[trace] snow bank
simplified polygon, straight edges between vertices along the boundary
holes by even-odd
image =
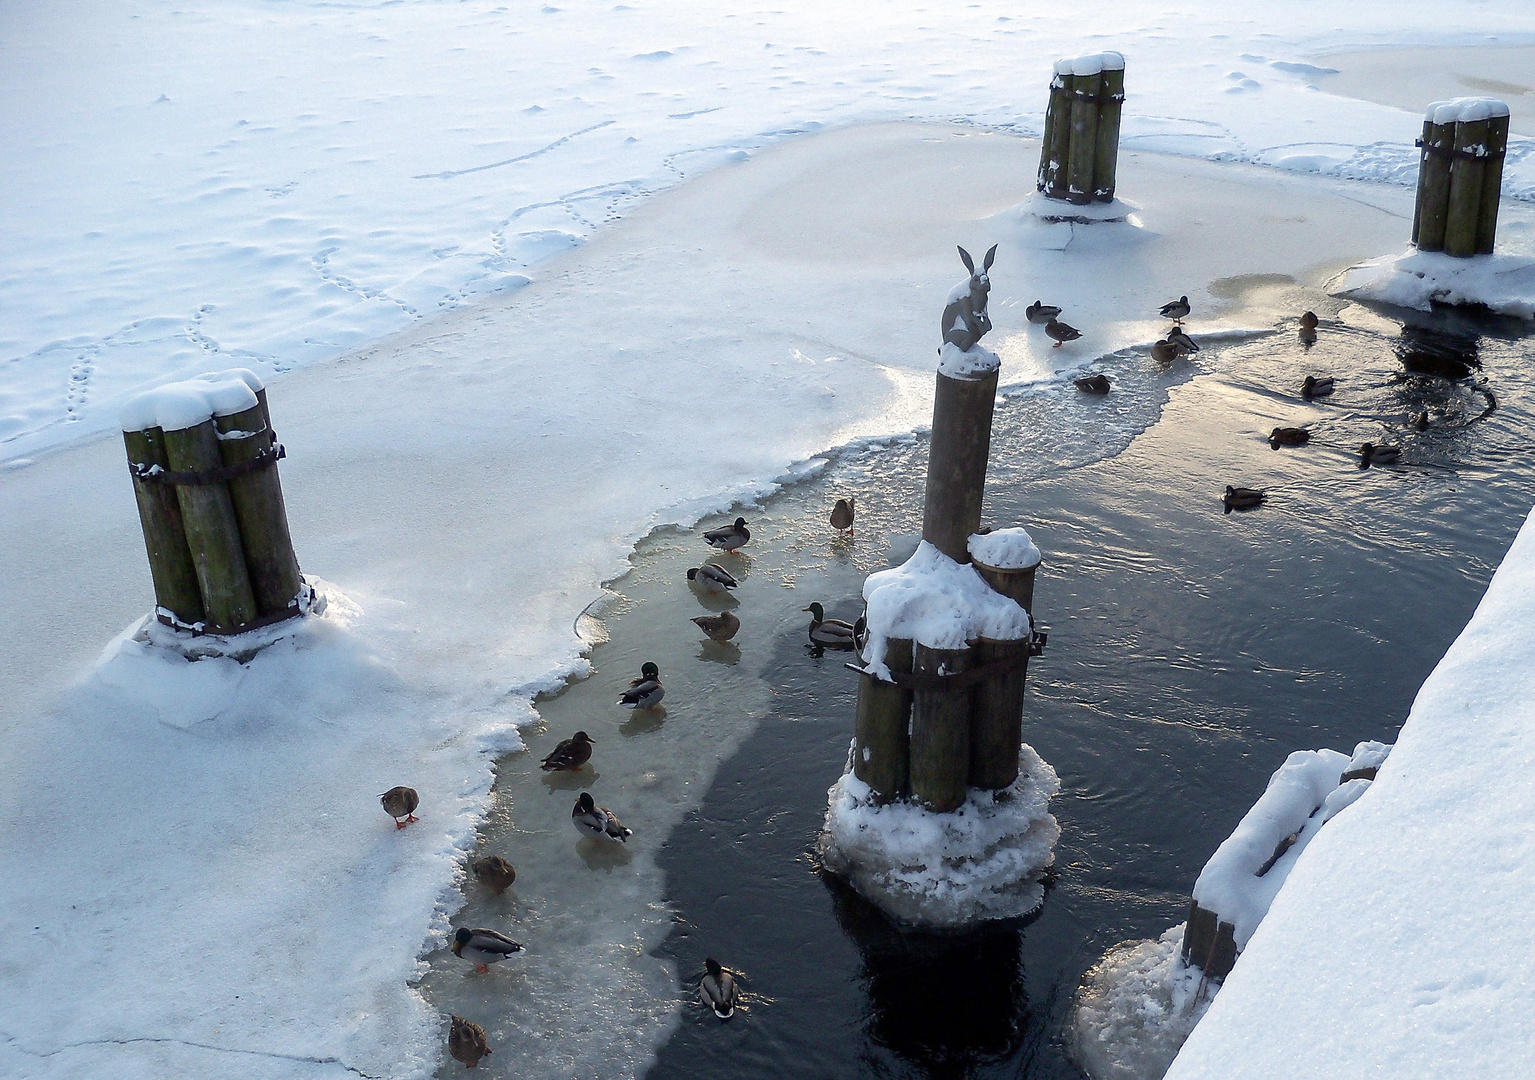
[[[1330,294],[1427,311],[1435,304],[1481,305],[1499,314],[1535,320],[1535,256],[1501,253],[1460,259],[1436,252],[1421,252],[1409,245],[1401,254],[1376,258],[1359,264],[1345,271],[1327,285]]]
[[[1054,860],[1053,847],[1061,831],[1047,804],[1060,787],[1056,772],[1027,745],[1021,747],[1019,776],[1012,786],[998,793],[971,789],[963,806],[951,813],[933,813],[905,800],[881,806],[874,802],[870,788],[854,776],[850,768],[828,792],[829,805],[820,842],[821,857],[827,869],[849,880],[857,891],[899,922],[940,928],[955,927],[979,920],[1022,916],[1036,910],[1044,899],[1040,878]]]
[[[882,678],[890,677],[884,659],[889,638],[909,639],[933,649],[957,649],[976,639],[1016,640],[1028,637],[1031,627],[1029,614],[1014,601],[994,591],[971,565],[956,563],[924,539],[905,564],[868,576],[863,589],[869,638],[862,655],[867,667]]]
[[[995,569],[1017,570],[1037,566],[1043,557],[1025,527],[1011,527],[969,536],[967,545],[969,553],[976,562]]]
[[[1350,1076],[1385,1076],[1405,1080],[1535,1075],[1535,1044],[1529,1037],[1535,994],[1529,959],[1535,952],[1529,897],[1535,892],[1535,848],[1529,824],[1535,817],[1535,632],[1535,522],[1527,519],[1471,621],[1421,688],[1398,738],[1366,797],[1331,823],[1307,848],[1216,999],[1167,1074],[1168,1080],[1236,1080],[1279,1076],[1303,1080]]]
[[[1164,932],[1159,939],[1126,942],[1114,947],[1085,974],[1075,999],[1067,1035],[1071,1055],[1092,1080],[1160,1080],[1192,1030],[1206,1012],[1219,985],[1204,980],[1199,969],[1181,963],[1183,923]]]
[[[248,369],[233,369],[225,371],[205,373],[184,381],[167,383],[129,398],[120,410],[120,424],[124,432],[142,431],[154,427],[169,431],[193,427],[213,417],[232,415],[254,407],[258,402],[256,393],[264,388],[260,378]]]
[[[1000,358],[995,354],[977,343],[966,350],[961,350],[951,342],[945,342],[940,349],[940,362],[937,371],[946,376],[956,379],[973,381],[1000,369]]]

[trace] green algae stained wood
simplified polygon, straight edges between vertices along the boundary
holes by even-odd
[[[196,570],[184,530],[180,505],[174,487],[166,484],[140,480],[136,473],[132,479],[157,605],[188,626],[203,621],[204,611]],[[123,433],[127,458],[131,465],[169,469],[164,442],[164,434],[158,427]]]

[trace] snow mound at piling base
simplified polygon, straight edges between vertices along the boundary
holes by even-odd
[[[1201,972],[1180,961],[1184,923],[1165,931],[1159,939],[1126,942],[1114,947],[1084,975],[1067,1029],[1071,1055],[1092,1080],[1160,1080],[1188,1036],[1208,1008],[1217,987],[1203,982]]]
[[[1049,799],[1061,789],[1056,772],[1025,744],[1021,747],[1019,779],[1001,793],[972,789],[962,807],[951,813],[933,813],[905,800],[882,806],[875,803],[871,789],[848,770],[829,791],[829,806],[819,847],[824,867],[849,881],[855,890],[899,923],[938,928],[954,928],[978,921],[1025,916],[1038,909],[1043,901],[1042,875],[1053,862],[1053,848],[1061,830],[1048,809]]]
[[[1490,254],[1461,259],[1436,252],[1422,252],[1410,246],[1403,253],[1376,258],[1347,269],[1330,283],[1327,291],[1332,295],[1427,311],[1437,304],[1460,306],[1482,306],[1497,314],[1535,321],[1535,257],[1511,254]]]

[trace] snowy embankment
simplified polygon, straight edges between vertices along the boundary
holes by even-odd
[[[1383,1075],[1403,1080],[1535,1075],[1535,1046],[1528,1037],[1535,987],[1528,960],[1535,950],[1529,903],[1535,888],[1535,848],[1528,824],[1535,815],[1535,684],[1535,523],[1530,518],[1496,573],[1474,617],[1424,684],[1392,751],[1369,790],[1316,836],[1294,867],[1214,1002],[1167,1073],[1169,1080]]]
[[[250,366],[265,377],[344,353],[496,290],[516,287],[649,194],[795,134],[863,120],[924,119],[1037,135],[1054,58],[1092,47],[1120,47],[1128,60],[1122,147],[1400,185],[1415,180],[1419,100],[1398,108],[1331,95],[1335,68],[1314,55],[1330,49],[1527,43],[1531,25],[1523,2],[1486,3],[1453,28],[1438,3],[1360,0],[1305,19],[1283,5],[1202,2],[1173,11],[1125,0],[1014,13],[974,4],[860,6],[789,0],[764,11],[696,0],[566,0],[553,4],[213,0],[190,9],[142,0],[0,5],[0,215],[0,459],[12,459],[110,428],[119,402],[148,380],[182,377],[216,366]],[[1504,187],[1509,199],[1535,200],[1535,159],[1522,136],[1512,143]],[[1383,93],[1409,70],[1368,80],[1370,93]],[[854,245],[836,254],[852,263],[877,255]]]
[[[1198,304],[1192,332],[1224,326],[1209,282],[1260,269],[1298,276],[1384,248],[1404,229],[1412,192],[1127,152],[1120,187],[1143,205],[1138,224],[1002,231],[1033,186],[1037,143],[940,127],[889,124],[798,139],[649,199],[528,287],[453,313],[343,361],[296,372],[268,386],[294,543],[302,566],[349,601],[345,624],[320,624],[324,648],[271,650],[247,669],[187,666],[153,696],[112,685],[121,661],[93,666],[105,646],[153,602],[129,478],[118,436],[83,443],[0,474],[1,595],[0,812],[14,841],[0,849],[0,937],[7,994],[0,998],[0,1071],[10,1075],[174,1075],[423,1075],[439,1057],[440,1022],[407,984],[461,902],[455,879],[489,789],[495,751],[517,745],[512,727],[532,721],[531,696],[585,666],[571,621],[625,565],[635,540],[653,528],[759,496],[827,447],[922,426],[930,415],[938,310],[959,272],[952,244],[1000,241],[991,300],[997,350],[1012,381],[1049,378],[1101,352],[1147,342],[1160,330],[1157,305],[1184,291]],[[637,1076],[669,1029],[664,1019],[635,1020],[621,1045],[606,1030],[566,1032],[559,1045],[590,1074]],[[625,807],[637,870],[708,784],[704,775],[685,790],[648,790]],[[1035,295],[1069,304],[1092,349],[1053,349],[1022,312]],[[607,930],[658,969],[646,985],[671,985],[641,923],[655,895]],[[375,796],[398,782],[422,792],[421,822],[397,833]],[[634,1002],[635,1017],[670,1017],[671,1001]],[[966,200],[952,197],[955,168],[966,176]]]

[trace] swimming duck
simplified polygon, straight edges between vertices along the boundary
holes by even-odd
[[[470,866],[478,880],[487,885],[498,895],[502,893],[515,882],[516,874],[515,867],[501,855],[491,855],[475,859]]]
[[[723,643],[730,641],[738,631],[741,625],[740,619],[732,612],[726,611],[716,615],[706,615],[695,617],[691,620],[713,641]]]
[[[1276,449],[1281,446],[1300,446],[1309,443],[1310,433],[1306,429],[1294,427],[1274,427],[1269,440],[1272,448]]]
[[[1074,380],[1075,386],[1083,392],[1096,395],[1103,395],[1109,393],[1111,387],[1108,378],[1102,373],[1092,375]]]
[[[1401,453],[1400,447],[1385,445],[1378,445],[1367,442],[1361,445],[1359,452],[1362,464],[1366,465],[1390,463],[1397,461]]]
[[[1151,357],[1162,365],[1170,365],[1182,354],[1177,348],[1167,340],[1160,340],[1151,345]]]
[[[709,1006],[717,1017],[722,1020],[729,1019],[733,1014],[740,995],[732,974],[724,968],[712,956],[705,959],[706,973],[700,985],[700,999]]]
[[[825,618],[823,606],[818,602],[814,602],[803,610],[812,614],[812,621],[809,628],[809,638],[812,643],[821,647],[850,650],[856,647],[866,623],[862,615],[855,624],[850,624],[845,621]]]
[[[1416,430],[1420,432],[1426,430],[1430,425],[1430,418],[1427,410],[1422,410],[1411,418],[1411,426]]]
[[[523,950],[523,946],[496,931],[485,928],[473,928],[461,927],[456,930],[451,950],[454,954],[475,964],[477,973],[488,972],[490,964],[498,963]]]
[[[1075,340],[1081,337],[1081,333],[1076,329],[1056,319],[1052,318],[1046,325],[1045,333],[1055,341],[1055,347],[1059,347],[1065,342]]]
[[[707,543],[718,549],[726,551],[734,551],[748,542],[751,537],[744,518],[738,517],[733,524],[707,531],[703,535]]]
[[[1033,304],[1026,306],[1026,316],[1029,322],[1035,324],[1045,324],[1058,317],[1062,311],[1061,307],[1050,305],[1045,305],[1037,299]]]
[[[641,675],[630,681],[629,687],[617,703],[629,709],[651,709],[660,703],[666,693],[660,681],[658,667],[652,661],[642,664]]]
[[[855,514],[855,498],[843,499],[838,498],[830,515],[830,524],[840,532],[852,533]]]
[[[571,737],[561,741],[543,761],[540,767],[545,771],[571,771],[578,770],[591,758],[593,742],[584,731],[579,730]]]
[[[481,1058],[491,1054],[484,1029],[480,1026],[456,1015],[452,1015],[448,1041],[450,1055],[468,1068],[476,1067]]]
[[[1307,310],[1300,315],[1299,326],[1302,331],[1314,333],[1318,326],[1318,318],[1313,311]]]
[[[687,572],[687,580],[704,592],[712,594],[723,593],[738,587],[739,581],[724,568],[712,563],[705,563],[696,568],[690,568]]]
[[[1301,391],[1303,398],[1310,399],[1333,394],[1335,381],[1333,377],[1318,378],[1308,375],[1304,380]]]
[[[1263,503],[1266,494],[1260,489],[1254,489],[1243,487],[1235,487],[1227,485],[1223,497],[1223,504],[1227,513],[1234,509],[1243,510],[1255,508]]]
[[[1166,340],[1182,354],[1190,354],[1199,352],[1199,346],[1179,327],[1175,326],[1168,335]]]
[[[379,796],[383,807],[388,814],[395,819],[397,829],[404,829],[409,822],[418,821],[413,812],[419,805],[418,793],[412,788],[404,786],[395,786]]]
[[[1182,320],[1190,314],[1191,308],[1187,296],[1183,295],[1178,300],[1164,304],[1160,309],[1160,315],[1165,318],[1171,319],[1180,324]]]
[[[597,839],[603,839],[618,842],[626,842],[627,838],[633,835],[633,831],[623,826],[617,817],[607,808],[597,806],[589,793],[582,791],[572,812],[573,825],[584,835]]]

